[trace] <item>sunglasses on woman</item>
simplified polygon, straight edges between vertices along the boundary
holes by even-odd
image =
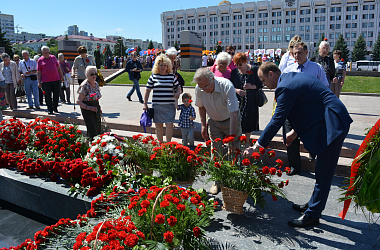
[[[91,73],[90,76],[96,76],[98,74],[96,73]]]

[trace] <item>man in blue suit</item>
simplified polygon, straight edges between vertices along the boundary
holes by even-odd
[[[303,73],[298,73],[294,72],[281,75],[279,68],[273,63],[265,63],[259,68],[258,75],[263,84],[271,89],[276,89],[275,94],[277,105],[274,115],[257,142],[254,146],[245,150],[244,155],[251,156],[253,151],[260,147],[267,147],[271,140],[282,126],[287,117],[293,128],[293,130],[286,134],[285,142],[287,147],[298,135],[303,142],[305,148],[310,152],[317,155],[317,160],[315,170],[316,181],[313,193],[308,203],[303,205],[293,205],[293,209],[300,212],[305,212],[302,216],[296,219],[289,221],[288,225],[294,227],[305,227],[318,225],[321,214],[325,207],[327,200],[332,180],[339,157],[343,142],[349,130],[350,124],[352,121],[344,105],[331,91],[331,90],[314,77]]]

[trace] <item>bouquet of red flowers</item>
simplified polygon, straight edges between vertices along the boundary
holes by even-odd
[[[22,150],[26,148],[27,142],[23,133],[25,127],[24,123],[19,120],[15,118],[5,120],[1,121],[0,126],[0,147],[4,150],[16,151],[17,150]]]

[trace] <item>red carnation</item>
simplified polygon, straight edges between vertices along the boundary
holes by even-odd
[[[86,62],[89,62],[89,59],[86,59]]]
[[[265,148],[259,148],[259,153],[262,155],[266,154],[265,153]]]
[[[283,161],[281,159],[277,159],[276,162],[279,167],[283,166]]]
[[[177,222],[177,221],[176,217],[172,216],[170,216],[167,220],[167,221],[170,226],[174,226]]]
[[[243,159],[242,163],[244,163],[242,164],[246,166],[250,165],[250,163],[249,159]]]
[[[258,153],[256,152],[254,152],[253,154],[252,152],[252,157],[257,160],[262,156]]]
[[[267,166],[263,167],[262,170],[263,174],[268,174],[270,171],[269,167]]]
[[[142,208],[148,208],[150,204],[151,203],[147,200],[143,200],[140,204]]]
[[[170,231],[166,231],[168,232],[164,233],[164,239],[167,241],[165,242],[172,243],[174,236],[174,234]]]
[[[195,237],[199,237],[199,236],[201,233],[201,231],[199,227],[194,227],[193,232]]]
[[[164,208],[165,207],[169,206],[170,205],[169,201],[165,200],[160,203],[160,207]]]
[[[158,214],[155,219],[155,222],[158,224],[164,224],[165,222],[165,216],[161,214]]]
[[[182,211],[184,211],[186,208],[186,206],[182,204],[180,204],[177,206],[177,210]]]
[[[216,168],[220,168],[221,166],[219,162],[215,162],[214,165]]]
[[[124,242],[127,246],[132,248],[137,245],[139,239],[137,235],[133,234],[129,234],[125,240],[124,241]]]

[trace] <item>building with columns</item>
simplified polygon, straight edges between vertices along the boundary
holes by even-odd
[[[246,51],[256,49],[268,49],[287,48],[289,40],[295,35],[300,35],[309,46],[309,52],[313,52],[323,32],[332,48],[341,33],[343,35],[351,52],[355,42],[361,34],[366,41],[368,51],[372,50],[380,31],[380,0],[273,0],[269,1],[262,1],[231,4],[227,1],[222,1],[218,6],[214,6],[168,11],[161,14],[162,30],[162,44],[165,49],[174,46],[175,42],[180,43],[180,32],[185,29],[201,33],[203,49],[213,50],[218,41],[222,42],[223,49],[227,46],[232,45],[239,51]]]

